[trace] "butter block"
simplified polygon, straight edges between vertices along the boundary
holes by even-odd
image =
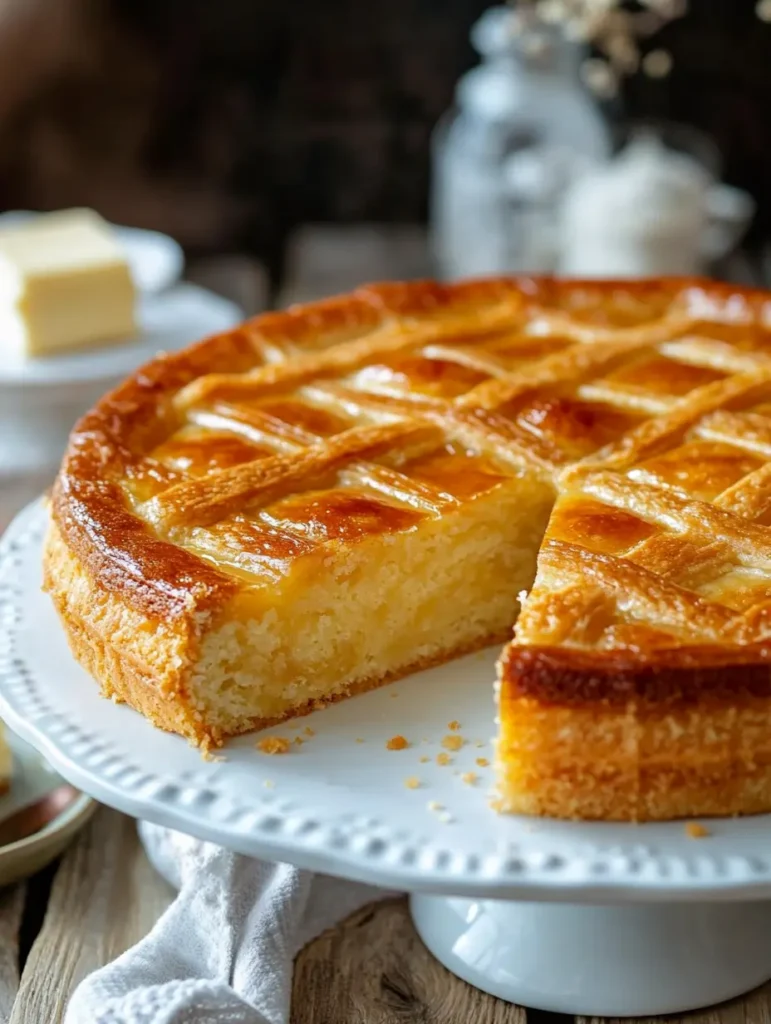
[[[0,230],[0,357],[4,349],[18,355],[44,356],[83,346],[129,339],[136,333],[135,290],[126,258],[109,225],[95,212],[85,209],[75,209],[37,216],[21,224]]]

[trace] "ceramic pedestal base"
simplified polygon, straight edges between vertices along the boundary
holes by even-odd
[[[714,1004],[749,991],[771,977],[771,902],[601,906],[465,899],[414,894],[411,899],[412,914],[420,936],[434,955],[452,972],[485,992],[530,1008],[593,1016],[647,1016],[676,1013]]]

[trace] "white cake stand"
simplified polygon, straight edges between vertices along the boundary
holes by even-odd
[[[219,761],[207,762],[180,738],[158,732],[132,710],[101,699],[94,684],[72,660],[55,614],[40,587],[40,550],[46,515],[38,503],[21,514],[0,544],[0,714],[74,785],[111,806],[250,854],[410,892],[415,923],[426,944],[449,969],[485,991],[529,1007],[590,1015],[623,1016],[680,1012],[736,996],[771,977],[771,818],[711,822],[709,838],[689,839],[682,823],[631,825],[571,823],[498,816],[487,805],[492,769],[476,759],[491,760],[493,652],[471,656],[271,731],[306,741],[283,756],[259,754],[252,736],[230,743]],[[459,720],[465,744],[446,767],[435,763],[450,720]],[[411,741],[404,751],[386,751],[386,739],[399,732]],[[411,776],[421,781],[417,789],[404,786]],[[474,784],[462,777],[469,771],[480,777]]]

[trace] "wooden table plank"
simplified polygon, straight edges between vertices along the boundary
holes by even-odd
[[[359,224],[355,225],[307,225],[299,229],[289,241],[287,248],[285,279],[277,302],[281,307],[298,302],[308,302],[353,289],[364,283],[393,279],[406,280],[430,276],[432,272],[425,229],[418,225]]]
[[[631,1024],[771,1024],[771,982],[742,997],[735,999],[715,1007],[674,1016],[662,1016],[651,1018],[636,1018]],[[575,1024],[630,1024],[629,1019],[609,1018],[588,1018],[578,1016]]]
[[[235,253],[195,259],[188,264],[185,274],[185,278],[233,302],[242,309],[245,317],[251,317],[267,309],[270,301],[270,288],[267,271],[262,264],[244,254]]]
[[[24,882],[4,889],[0,892],[0,1023],[6,1024],[10,1019],[14,1002],[19,988],[19,939],[21,918],[25,900],[26,888]]]
[[[430,1024],[568,1024],[572,1018],[524,1010],[480,992],[445,970],[422,945],[412,924],[406,897],[370,905],[313,941],[297,957],[293,982],[291,1024]],[[153,871],[138,841],[134,821],[104,808],[68,851],[55,878],[45,919],[24,967],[18,996],[9,1020],[14,1024],[55,1024],[62,1019],[66,1003],[75,985],[91,971],[116,957],[148,932],[174,895],[169,886]],[[640,1020],[637,1024],[771,1024],[771,983],[746,997],[716,1008],[675,1017]],[[17,943],[22,886],[0,895],[0,974],[4,963],[12,978]],[[8,1021],[8,1001],[0,991],[0,1022]],[[599,1018],[578,1018],[574,1024],[606,1024]]]
[[[297,957],[293,982],[291,1024],[413,1024],[433,1022],[444,1024],[526,1024],[523,1010],[480,992],[453,975],[438,963],[422,944],[412,923],[406,897],[372,905],[355,914],[308,945]]]
[[[139,842],[134,820],[106,808],[99,812],[66,853],[56,875],[43,925],[25,964],[18,995],[11,1016],[11,1024],[54,1024],[62,1020],[67,1001],[75,986],[92,971],[114,959],[146,934],[173,898],[173,891],[151,866]]]

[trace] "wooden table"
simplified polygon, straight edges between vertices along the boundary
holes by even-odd
[[[174,896],[172,890],[152,869],[139,843],[134,822],[118,812],[102,808],[58,864],[22,885],[0,895],[0,973],[10,981],[0,993],[0,1022],[18,1024],[56,1024],[62,1019],[69,994],[82,978],[139,940],[152,926]],[[561,1024],[567,1017],[519,1008],[477,991],[445,970],[422,945],[411,922],[405,897],[370,905],[313,941],[296,957],[291,1024]],[[697,1024],[767,1024],[771,1019],[771,983],[746,998],[709,1011],[691,1014],[680,1019]],[[18,954],[22,965],[20,984],[12,967]],[[94,878],[101,879],[95,892]]]

